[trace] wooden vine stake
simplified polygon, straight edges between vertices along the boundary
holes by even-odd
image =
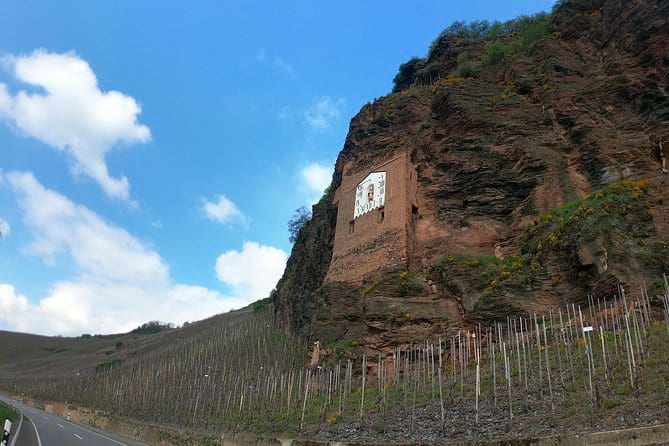
[[[492,358],[492,366],[493,382],[494,404],[494,411],[496,411],[497,407],[497,391],[496,368],[496,359],[495,344],[491,342]]]
[[[548,340],[547,335],[545,320],[542,315],[543,330],[544,338],[544,345],[545,359],[547,372],[547,376],[549,388],[549,392],[551,405],[551,411],[553,415],[555,412],[552,387],[551,373],[549,359],[549,344]]]
[[[585,348],[586,355],[588,364],[589,384],[589,388],[592,407],[594,408],[595,404],[594,399],[593,383],[592,374],[592,363],[591,350],[589,347],[587,338],[582,314],[581,308],[579,305],[579,318],[581,326],[582,337]]]
[[[511,392],[511,377],[509,364],[509,360],[507,355],[506,344],[503,340],[502,345],[504,359],[505,375],[507,384],[509,407],[509,417],[510,423],[512,423],[513,417],[512,403]]]
[[[438,370],[439,392],[440,401],[441,419],[442,427],[445,421],[444,402],[443,398],[442,379],[442,347],[441,338],[439,338],[439,366]]]
[[[476,417],[476,425],[478,425],[479,419],[479,407],[480,385],[480,353],[476,338],[474,340],[474,344],[476,360],[476,378],[475,395]]]
[[[599,328],[602,350],[604,366],[605,379],[607,383],[609,385],[608,367],[606,351],[606,348],[604,336],[604,332],[602,327],[601,324]]]
[[[365,395],[366,373],[366,356],[367,355],[363,354],[362,363],[362,383],[361,390],[360,413],[360,418],[362,421],[363,417],[364,401]]]
[[[309,372],[307,376],[306,383],[306,387],[304,396],[302,412],[301,417],[300,430],[304,429],[303,428],[304,421],[306,409],[306,407],[309,391],[311,381],[310,376],[311,378],[311,373]]]
[[[663,300],[664,306],[664,314],[667,333],[669,336],[669,284],[667,281],[666,275],[663,274],[663,277],[665,292]]]

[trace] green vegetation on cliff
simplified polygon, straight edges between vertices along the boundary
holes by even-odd
[[[644,180],[626,180],[613,183],[584,199],[569,202],[560,207],[549,211],[539,216],[534,225],[528,227],[520,239],[520,252],[542,261],[555,258],[573,262],[577,257],[579,247],[585,243],[599,242],[602,248],[627,243],[627,248],[634,248],[636,253],[648,246],[647,238],[652,235],[652,218],[649,213],[650,205],[648,201],[649,182]]]
[[[667,243],[657,238],[649,210],[649,182],[644,180],[625,180],[610,184],[586,198],[570,201],[559,207],[541,214],[518,238],[517,253],[501,257],[452,254],[440,258],[431,269],[430,277],[445,287],[458,278],[465,280],[485,295],[503,291],[521,290],[548,278],[548,266],[553,266],[553,274],[549,279],[554,287],[559,283],[560,276],[555,269],[565,274],[577,274],[589,271],[588,266],[593,265],[601,272],[606,272],[609,262],[615,262],[618,267],[627,264],[632,269],[638,269],[638,264],[659,277],[669,266],[669,248]]]
[[[431,71],[426,67],[431,61],[439,57],[438,53],[444,41],[459,39],[465,39],[469,41],[479,41],[484,43],[484,52],[479,60],[472,60],[465,51],[458,54],[456,67],[452,70],[449,76],[461,78],[473,77],[484,67],[498,64],[503,62],[509,57],[513,57],[517,55],[532,55],[541,39],[547,34],[550,27],[551,14],[542,12],[528,16],[520,16],[506,22],[490,22],[486,20],[467,23],[460,21],[454,22],[443,31],[433,42],[426,58],[415,57],[400,65],[398,72],[393,81],[393,92],[399,92],[408,88],[425,77],[424,70]],[[432,80],[437,80],[430,72],[426,75]]]

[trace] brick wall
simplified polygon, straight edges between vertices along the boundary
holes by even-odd
[[[351,163],[345,165],[341,184],[335,194],[334,203],[337,208],[337,219],[332,261],[325,281],[359,282],[379,270],[395,266],[406,267],[413,244],[413,211],[417,210],[416,193],[416,172],[406,153],[385,160],[370,168],[356,171]],[[375,209],[360,216],[354,220],[354,208],[357,185],[373,172],[386,172],[385,205],[381,208]]]

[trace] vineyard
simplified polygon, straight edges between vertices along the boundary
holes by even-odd
[[[669,403],[669,353],[665,347],[669,339],[669,287],[665,281],[665,296],[650,297],[642,287],[633,298],[623,288],[607,302],[589,299],[587,308],[571,305],[547,314],[501,321],[488,327],[478,326],[458,332],[455,337],[417,342],[412,345],[398,347],[390,354],[371,354],[360,349],[357,359],[326,359],[321,367],[308,368],[308,344],[275,328],[271,309],[265,304],[225,314],[144,339],[140,336],[113,337],[117,349],[103,360],[73,369],[69,359],[47,365],[34,359],[0,368],[0,387],[7,392],[32,396],[41,400],[73,403],[125,418],[205,432],[237,431],[302,433],[325,438],[368,438],[434,439],[446,437],[477,438],[523,432],[530,434],[593,430],[669,421],[665,409]]]

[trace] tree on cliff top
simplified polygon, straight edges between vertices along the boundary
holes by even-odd
[[[296,209],[292,217],[288,222],[288,229],[290,234],[289,239],[290,243],[295,243],[297,240],[300,231],[312,217],[312,212],[305,206],[303,206],[297,209]]]

